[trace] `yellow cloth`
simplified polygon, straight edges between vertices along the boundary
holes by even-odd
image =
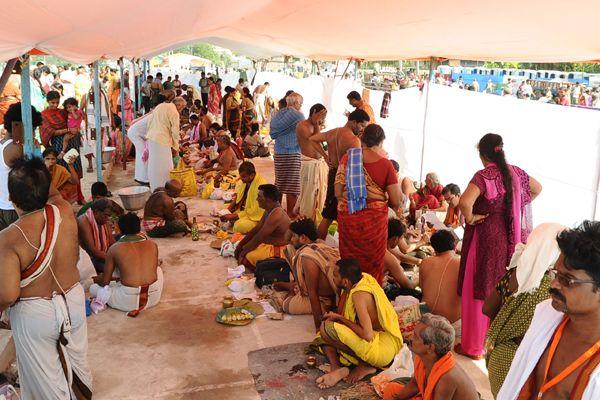
[[[59,189],[64,184],[70,180],[71,174],[67,169],[60,165],[56,164],[53,168],[51,172],[51,181],[55,188]]]
[[[146,138],[163,146],[167,146],[179,151],[179,136],[180,122],[179,113],[173,103],[162,103],[155,107],[148,119]]]
[[[244,210],[237,212],[239,218],[234,225],[234,232],[246,233],[253,229],[263,216],[264,210],[258,204],[257,198],[258,194],[258,187],[266,183],[260,174],[256,173],[255,177],[249,187],[244,206]],[[246,184],[240,180],[239,180],[235,187],[236,199],[236,204],[239,209],[239,202],[243,199],[246,188]]]
[[[237,220],[236,220],[233,226],[233,232],[237,233],[246,234],[252,230],[256,226],[258,222],[252,220],[248,218],[241,218]]]
[[[270,258],[276,257],[280,257],[281,251],[282,246],[276,246],[269,244],[261,243],[257,248],[246,254],[246,258],[254,267],[260,261]]]
[[[333,328],[339,341],[349,347],[360,359],[373,366],[379,368],[388,366],[402,347],[403,342],[397,315],[394,309],[377,280],[367,273],[362,273],[363,277],[349,292],[344,309],[343,316],[352,322],[356,322],[356,312],[353,302],[353,294],[360,291],[370,293],[375,299],[379,321],[384,331],[375,333],[373,340],[367,341],[361,338],[348,327],[340,323],[334,323]],[[340,360],[342,364],[347,366],[351,364],[358,365],[358,360],[347,354],[341,353]]]

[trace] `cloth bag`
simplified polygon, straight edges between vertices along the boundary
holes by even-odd
[[[183,162],[179,162],[175,168],[171,170],[169,174],[171,179],[179,181],[182,185],[181,197],[192,197],[196,196],[197,192],[197,185],[195,173],[193,168],[185,166]]]
[[[271,258],[257,262],[255,273],[256,281],[256,285],[260,288],[265,285],[270,285],[276,282],[290,282],[290,278],[291,270],[289,265],[285,259],[281,258]]]

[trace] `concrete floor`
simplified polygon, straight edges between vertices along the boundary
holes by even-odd
[[[259,399],[248,366],[247,353],[254,350],[283,344],[311,341],[314,336],[311,316],[287,316],[282,322],[259,318],[246,327],[229,327],[215,323],[215,315],[221,307],[221,299],[230,292],[223,284],[226,279],[227,267],[235,265],[233,258],[224,259],[208,246],[211,239],[192,242],[189,236],[183,238],[157,239],[165,281],[163,297],[159,305],[143,312],[136,318],[126,317],[124,313],[110,309],[88,318],[89,358],[94,378],[94,398],[100,400],[135,399]],[[484,399],[492,399],[483,362],[474,362],[459,356],[459,362],[474,380]],[[131,162],[125,172],[120,166],[113,168],[108,184],[111,191],[134,184]],[[222,202],[185,199],[191,216],[208,217],[211,209]],[[268,181],[273,182],[272,160],[262,159],[255,163],[259,171]],[[86,174],[84,188],[95,180],[95,175]]]

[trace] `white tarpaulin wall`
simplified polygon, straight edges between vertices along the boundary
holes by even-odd
[[[599,0],[572,0],[568,2],[556,0],[505,0],[500,2],[461,0],[443,4],[436,0],[380,0],[369,3],[362,0],[164,0],[96,0],[88,1],[64,0],[2,1],[2,22],[0,29],[0,60],[6,60],[23,54],[35,48],[74,62],[89,63],[103,57],[114,59],[148,56],[200,40],[205,40],[255,58],[265,58],[277,55],[287,55],[322,60],[346,59],[350,57],[378,60],[427,58],[432,56],[456,59],[551,62],[600,60],[600,42],[597,38]],[[576,11],[576,18],[562,17]]]
[[[600,111],[566,107],[466,91],[438,85],[431,85],[426,119],[423,173],[437,172],[443,184],[456,183],[464,190],[474,173],[482,167],[476,147],[478,141],[484,133],[493,132],[503,136],[508,162],[521,167],[543,184],[543,192],[533,205],[534,223],[556,222],[572,225],[584,219],[600,215],[598,200],[598,179],[600,172]],[[414,88],[393,93],[389,119],[380,121],[386,130],[386,148],[393,158],[407,161],[406,168],[412,178],[419,179],[425,95]],[[381,92],[373,92],[371,96],[371,103],[376,109],[380,104]]]
[[[476,147],[477,141],[486,133],[491,132],[503,135],[508,162],[517,165],[541,182],[544,188],[533,209],[535,223],[554,222],[572,225],[584,219],[600,216],[600,200],[597,186],[600,172],[600,111],[560,106],[478,93],[432,84],[429,93],[425,132],[423,128],[426,94],[414,88],[393,92],[389,112],[390,118],[384,119],[378,117],[384,92],[370,91],[370,103],[376,114],[378,123],[384,127],[387,137],[384,146],[391,158],[399,162],[404,173],[414,180],[420,180],[421,157],[424,153],[423,174],[432,171],[437,172],[443,184],[456,183],[464,190],[475,172],[482,168]],[[316,77],[297,79],[278,73],[257,73],[255,85],[269,81],[271,85],[269,91],[275,99],[281,98],[288,89],[296,91],[304,96],[303,112],[307,117],[309,108],[316,102],[323,103],[328,108],[327,129],[344,125],[347,119],[343,112],[353,110],[345,97],[350,90],[363,90],[356,82],[350,80]],[[238,72],[222,76],[224,85],[235,86],[239,77]],[[199,75],[180,74],[182,82],[198,85]],[[254,72],[249,72],[249,80]],[[423,132],[425,138],[423,151]]]

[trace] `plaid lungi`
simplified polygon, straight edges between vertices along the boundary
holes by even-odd
[[[294,154],[274,154],[275,180],[275,184],[282,194],[296,195],[296,196],[300,194],[300,185],[301,156],[298,152]]]

